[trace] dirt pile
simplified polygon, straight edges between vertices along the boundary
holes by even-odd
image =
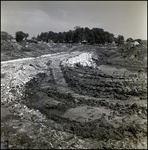
[[[63,61],[62,64],[72,67],[82,65],[83,66],[87,66],[91,67],[96,68],[96,64],[95,63],[92,59],[92,54],[90,53],[83,53],[79,55],[68,59],[68,60]]]
[[[143,40],[139,45],[130,46],[129,47],[130,43],[127,43],[121,47],[118,48],[118,50],[121,54],[124,60],[126,66],[136,66],[140,68],[141,67],[146,67],[147,65],[147,41]]]
[[[5,31],[1,31],[1,40],[14,40],[14,37],[6,32]]]
[[[63,44],[64,45],[58,44],[54,44],[56,43],[52,44],[44,42],[40,42],[36,43],[28,43],[27,46],[28,51],[32,51],[33,52],[34,50],[34,55],[36,51],[36,53],[35,57],[38,53],[38,56],[45,54],[51,54],[55,53],[60,52],[68,51],[68,47],[67,46]]]
[[[141,44],[133,46],[130,46],[128,45],[129,43],[123,45],[119,47],[107,46],[102,47],[96,46],[94,49],[96,59],[95,60],[98,65],[110,65],[127,68],[130,70],[139,71],[137,70],[144,69],[144,71],[147,67],[147,42],[143,40]]]
[[[15,54],[17,51],[17,50],[21,50],[22,46],[16,42],[15,38],[11,36],[11,35],[6,32],[2,32],[1,30],[1,59],[2,61],[7,59],[5,58],[7,55],[8,59],[7,57],[8,60],[13,58],[17,58]]]

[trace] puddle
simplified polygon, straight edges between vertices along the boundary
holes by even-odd
[[[100,65],[99,67],[101,71],[102,71],[106,73],[110,72],[108,73],[118,72],[123,73],[127,71],[125,68],[117,69],[116,67],[112,67],[107,65]]]
[[[69,118],[76,121],[81,122],[87,122],[92,121],[98,119],[102,117],[102,115],[104,116],[108,116],[110,114],[111,110],[103,108],[104,107],[96,107],[84,106],[80,106],[78,107],[69,109],[69,110],[61,116],[64,118]]]
[[[56,109],[50,109],[49,111],[49,115],[52,115],[50,114],[54,115],[59,116],[59,117],[63,115],[65,112],[65,111],[58,110]]]
[[[7,108],[5,108],[1,107],[1,117],[5,117],[9,115],[11,115],[11,114]]]

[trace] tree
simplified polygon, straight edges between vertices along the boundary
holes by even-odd
[[[42,32],[40,36],[41,40],[45,41],[43,42],[48,42],[48,32]]]
[[[73,29],[75,29],[74,34],[74,42],[77,43],[82,42],[84,39],[85,34],[84,30],[85,29],[78,26],[77,26]]]
[[[105,43],[104,36],[104,30],[100,28],[93,28],[92,31],[94,36],[95,42],[95,43],[100,44],[104,44]]]
[[[81,27],[80,26],[76,26],[75,28],[74,26],[74,30],[80,29]]]
[[[124,43],[124,36],[120,35],[119,34],[115,42],[119,45],[123,45]]]
[[[37,44],[37,40],[38,41],[36,37],[33,36],[31,39],[32,41],[33,42]]]
[[[133,39],[131,38],[129,38],[125,41],[128,42],[133,42]]]
[[[65,33],[65,41],[66,43],[73,42],[74,34],[72,30],[69,30],[69,31]]]
[[[142,43],[142,39],[136,39],[133,41],[137,41],[140,45]]]
[[[94,43],[99,44],[112,43],[114,41],[119,45],[123,44],[124,42],[124,37],[121,35],[117,36],[119,37],[114,37],[114,35],[113,34],[106,31],[103,30],[105,29],[97,28],[89,29],[88,27],[82,28],[84,27],[77,26],[73,28],[75,29],[74,30],[70,30],[66,32],[61,32],[57,33],[52,31],[47,32],[43,32],[39,35],[37,35],[37,40],[42,41],[40,40],[47,42],[51,41],[51,40],[55,43],[62,43],[64,42],[69,43],[73,42],[72,43],[86,42],[93,45]]]
[[[48,34],[48,43],[50,41],[54,41],[55,37],[55,33],[53,31],[49,31]]]
[[[65,38],[65,34],[61,32],[59,32],[58,35],[57,40],[59,43],[63,43]]]
[[[29,35],[28,33],[25,33],[21,31],[17,31],[15,34],[17,43],[18,42],[23,42],[21,41],[25,39],[26,40]]]
[[[114,35],[113,34],[108,32],[104,32],[105,36],[104,34],[104,38],[105,42],[110,43],[112,43],[114,40]]]
[[[88,43],[90,44],[94,44],[95,41],[93,33],[87,26],[85,29],[85,37]]]

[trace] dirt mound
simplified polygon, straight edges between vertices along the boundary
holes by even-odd
[[[131,47],[131,46],[129,47],[128,43],[123,45],[119,47],[114,47],[110,46],[102,47],[96,46],[94,49],[96,59],[95,60],[98,65],[111,65],[115,66],[128,68],[128,69],[137,71],[142,68],[145,70],[146,70],[147,66],[147,44],[144,40],[141,44],[137,45]]]
[[[141,44],[132,46],[129,46],[130,43],[128,43],[124,45],[121,47],[119,47],[118,51],[120,52],[124,60],[124,64],[127,66],[133,66],[142,67],[146,67],[147,65],[147,43],[144,41],[142,41]]]
[[[14,37],[6,32],[1,31],[1,51],[4,52],[9,51],[7,52],[16,51],[18,48],[19,50],[23,47],[21,45],[17,43]]]
[[[1,60],[4,61],[2,60],[7,60],[8,58],[8,60],[12,58],[17,58],[15,54],[18,50],[21,50],[22,46],[16,42],[15,38],[6,32],[1,32]],[[8,57],[7,59],[5,58]]]
[[[6,32],[5,31],[1,31],[1,40],[14,40],[14,37]]]

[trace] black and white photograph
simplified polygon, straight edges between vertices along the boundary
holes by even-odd
[[[147,1],[1,1],[1,149],[147,149]]]

